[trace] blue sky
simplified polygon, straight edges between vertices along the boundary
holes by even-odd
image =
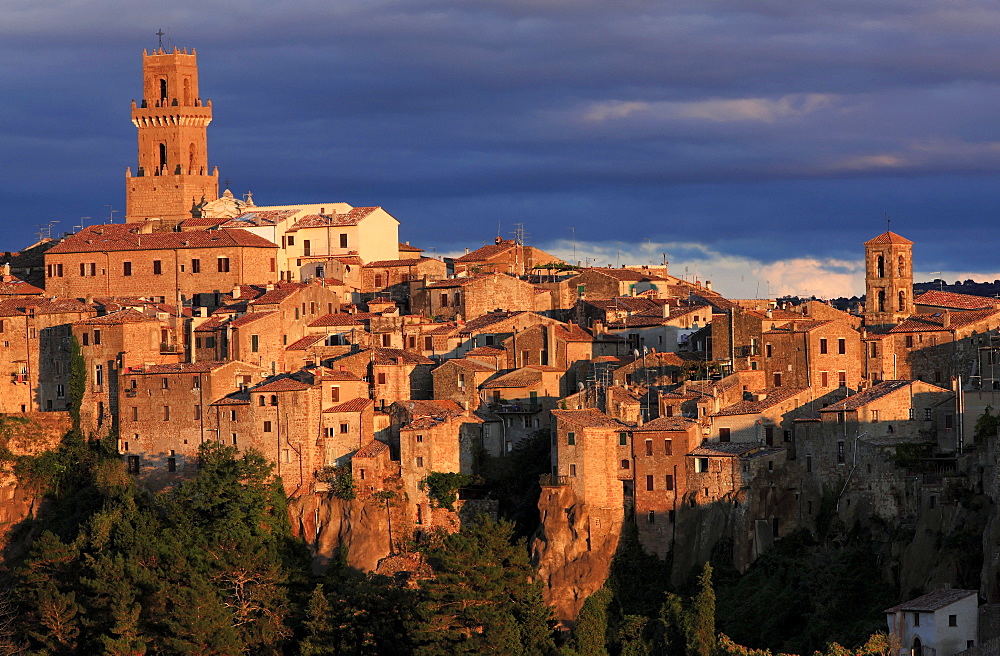
[[[859,291],[861,242],[884,230],[887,212],[893,229],[915,241],[916,270],[948,278],[1000,279],[997,172],[1000,168],[1000,39],[1000,6],[994,2],[850,1],[828,3],[654,0],[493,1],[173,2],[165,9],[138,3],[5,0],[0,5],[0,206],[4,215],[1,249],[14,249],[34,241],[38,226],[56,220],[56,232],[124,208],[124,168],[135,165],[135,130],[129,122],[129,101],[141,93],[141,49],[155,47],[158,27],[168,32],[168,44],[198,48],[202,93],[215,103],[208,156],[238,195],[252,190],[258,204],[337,201],[384,207],[402,221],[401,237],[439,254],[479,246],[523,223],[529,242],[568,258],[601,260],[643,263],[667,253],[672,273],[711,279],[730,296],[784,293],[848,294]]]

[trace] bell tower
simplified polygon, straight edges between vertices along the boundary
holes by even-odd
[[[141,103],[132,102],[132,121],[138,130],[138,167],[134,177],[130,168],[126,172],[126,222],[160,219],[160,228],[169,228],[192,216],[192,208],[203,200],[211,201],[218,198],[218,171],[208,169],[207,148],[207,127],[212,119],[211,101],[203,102],[199,94],[196,52],[175,48],[170,53],[159,47],[150,54],[143,50],[143,95]]]
[[[865,243],[866,281],[865,319],[867,326],[897,324],[915,312],[913,298],[912,242],[889,230]]]

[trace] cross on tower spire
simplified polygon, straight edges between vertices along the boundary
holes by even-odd
[[[156,33],[158,37],[158,49],[161,50],[163,49],[162,40],[162,36],[166,35],[165,34],[160,27]]]

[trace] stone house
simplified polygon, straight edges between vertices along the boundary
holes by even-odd
[[[362,266],[360,292],[364,295],[382,295],[409,307],[410,299],[410,281],[420,281],[427,283],[440,281],[448,277],[445,263],[438,259],[423,257],[371,261]]]
[[[503,240],[498,237],[493,244],[486,245],[472,252],[457,258],[446,258],[446,262],[453,270],[453,275],[487,273],[502,273],[514,276],[526,276],[535,268],[548,264],[565,264],[562,260],[537,248],[524,245],[514,240]]]
[[[480,387],[491,377],[497,373],[497,368],[469,358],[455,358],[447,360],[432,371],[434,399],[454,401],[464,408],[473,411],[478,410],[482,402]]]
[[[358,397],[323,409],[322,417],[323,466],[337,466],[346,464],[361,447],[368,443],[374,435],[374,400]]]
[[[763,358],[764,368],[768,383],[775,387],[812,387],[817,398],[843,396],[846,390],[856,391],[864,378],[863,353],[860,334],[849,325],[839,321],[793,321],[764,332]]]
[[[691,507],[723,501],[739,500],[741,491],[749,487],[750,481],[763,472],[776,470],[784,466],[787,460],[787,452],[785,448],[764,446],[758,443],[742,442],[706,442],[690,451],[685,458],[685,466],[687,471],[686,500]],[[780,527],[775,519],[773,525],[773,538],[779,537]]]
[[[555,427],[553,438],[552,459],[553,475],[570,487],[578,499],[592,508],[614,510],[620,515],[625,504],[626,492],[631,483],[631,476],[626,478],[620,477],[620,463],[627,451],[629,426],[593,408],[577,410],[552,410]],[[622,433],[627,443],[622,444]]]
[[[631,451],[628,457],[622,457],[619,463],[620,473],[623,477],[631,475],[634,482],[634,508],[640,543],[646,551],[664,557],[671,548],[677,515],[687,488],[686,455],[698,446],[701,440],[701,432],[697,421],[680,417],[658,419],[633,427],[630,438]]]
[[[792,442],[793,421],[798,417],[811,411],[809,405],[812,400],[811,390],[806,387],[773,387],[754,392],[746,392],[747,399],[721,409],[710,416],[711,424],[709,441],[722,443],[733,442],[775,446]]]
[[[946,311],[960,311],[994,309],[1000,309],[1000,299],[993,297],[987,297],[934,290],[931,290],[914,299],[914,305],[917,314],[936,314]]]
[[[243,448],[248,446],[253,427],[239,424],[235,415],[229,416],[230,405],[224,409],[215,403],[240,389],[246,389],[260,381],[266,370],[244,362],[146,363],[137,361],[121,369],[120,381],[115,390],[120,452],[126,460],[129,472],[140,475],[155,485],[168,483],[196,470],[198,446],[205,441],[219,441]]]
[[[550,427],[550,411],[556,408],[558,401],[561,396],[561,380],[563,372],[556,368],[540,365],[528,365],[493,377],[481,384],[480,389],[485,397],[490,412],[503,418],[508,440],[515,443],[529,436],[538,429],[546,429]]]
[[[372,388],[371,397],[375,400],[377,408],[384,408],[395,402],[410,399],[429,399],[433,396],[431,371],[434,366],[434,361],[419,354],[404,350],[378,347],[362,350],[335,358],[330,361],[333,368],[340,368],[368,381]]]
[[[671,352],[680,349],[687,341],[691,335],[712,322],[713,315],[711,306],[706,305],[680,306],[663,305],[660,312],[636,314],[608,321],[605,327],[606,331],[623,338],[629,351],[646,349]]]
[[[967,590],[943,588],[884,610],[890,635],[897,640],[901,654],[934,654],[938,656],[950,656],[973,648],[978,644],[979,606],[978,590]]]
[[[183,348],[175,342],[174,333],[167,319],[149,317],[133,308],[128,308],[101,316],[83,319],[72,324],[72,334],[80,345],[87,373],[86,385],[80,408],[81,426],[86,431],[108,430],[112,427],[114,419],[120,417],[119,400],[122,369],[147,364],[153,365],[178,363],[182,360]]]
[[[180,305],[189,304],[196,293],[231,289],[237,285],[277,280],[276,266],[277,248],[272,242],[244,231],[203,230],[180,232],[145,232],[152,229],[145,224],[131,223],[88,226],[45,252],[46,294],[64,297],[109,296],[145,296]]]
[[[638,271],[633,269],[595,268],[587,268],[569,282],[576,286],[578,297],[585,300],[602,299],[612,299],[616,297],[634,296],[647,291],[663,291],[662,296],[667,296],[667,286],[671,284],[672,278],[666,278],[651,272]]]
[[[400,464],[390,458],[390,447],[386,443],[376,440],[372,440],[353,454],[350,461],[352,477],[358,496],[363,499],[370,498],[372,494],[387,489],[387,479],[399,476]]]
[[[6,390],[0,397],[0,413],[64,410],[68,407],[68,386],[70,361],[71,323],[96,315],[96,307],[74,299],[48,299],[37,297],[6,298],[0,302],[0,385]]]
[[[535,291],[532,285],[509,275],[496,273],[483,273],[467,277],[449,279],[431,283],[426,285],[425,304],[420,306],[414,305],[412,311],[421,313],[436,320],[472,320],[501,308],[507,311],[533,311],[535,307]]]
[[[763,334],[789,322],[803,319],[803,315],[785,310],[767,309],[762,311],[746,308],[736,305],[713,317],[711,328],[712,359],[727,363],[730,371],[763,370]]]

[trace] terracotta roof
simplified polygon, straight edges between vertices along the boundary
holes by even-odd
[[[662,308],[669,301],[662,299],[654,299],[646,297],[636,296],[618,296],[611,299],[602,299],[586,300],[585,303],[594,307],[606,310],[625,311],[636,313],[654,310],[662,312]]]
[[[985,297],[973,295],[931,290],[914,299],[914,304],[942,307],[960,310],[972,310],[988,308],[994,308],[1000,306],[1000,298]]]
[[[286,232],[293,232],[304,228],[323,227],[335,227],[352,226],[356,225],[381,207],[355,207],[345,213],[325,214],[310,214],[298,219]]]
[[[637,404],[641,403],[646,391],[644,387],[641,392],[631,390],[627,388],[615,385],[608,388],[608,392],[614,400],[619,402]]]
[[[492,346],[478,346],[467,352],[466,357],[472,356],[483,357],[501,357],[505,355],[506,351],[505,349]]]
[[[913,242],[897,234],[890,231],[885,232],[865,242],[864,245],[874,245],[895,244],[912,245]]]
[[[372,316],[382,316],[377,313],[357,313],[353,314],[343,313],[337,313],[335,314],[327,314],[320,317],[309,323],[307,327],[326,327],[339,326],[362,325],[367,324]]]
[[[980,322],[1000,314],[1000,309],[992,308],[985,309],[948,312],[951,326],[944,328],[944,312],[925,315],[921,314],[911,316],[889,330],[890,333],[922,332],[927,331],[940,331],[960,328]]]
[[[835,412],[855,410],[887,395],[911,386],[915,380],[885,380],[864,391],[854,394],[842,400],[822,408],[818,412]],[[942,392],[948,392],[949,390],[942,388],[936,388]]]
[[[223,326],[225,323],[218,315],[212,315],[205,321],[197,326],[194,330],[194,332],[213,332]]]
[[[497,368],[464,358],[456,358],[447,360],[444,364],[452,364],[461,368],[468,370],[480,372],[495,372]]]
[[[726,416],[752,414],[758,414],[808,389],[804,387],[772,387],[761,391],[767,396],[759,401],[742,401],[724,408],[711,416]]]
[[[44,290],[28,283],[12,275],[0,276],[0,295],[36,295],[43,294]]]
[[[774,328],[770,330],[764,331],[764,334],[783,334],[793,332],[809,332],[820,327],[824,326],[833,322],[833,320],[797,320]]]
[[[465,410],[457,402],[449,400],[405,400],[396,402],[398,405],[408,410],[412,416],[416,417],[425,416],[448,417],[457,416],[465,414]]]
[[[418,247],[412,246],[409,244],[400,242],[398,245],[398,252],[422,252],[425,250]]]
[[[284,210],[251,210],[246,212],[223,224],[222,227],[228,228],[232,227],[239,228],[245,228],[251,226],[273,226],[278,222],[295,214],[299,210],[288,209]]]
[[[233,327],[241,327],[248,324],[263,318],[272,316],[276,314],[276,311],[272,311],[268,312],[254,312],[245,314],[231,321],[229,325]]]
[[[363,268],[382,268],[405,267],[415,266],[424,262],[431,261],[437,261],[432,258],[424,257],[418,258],[401,259],[389,260],[382,260],[369,262],[363,265]]]
[[[374,405],[373,399],[359,397],[339,404],[328,409],[324,412],[333,413],[359,413]]]
[[[491,273],[482,273],[471,276],[467,276],[452,278],[436,282],[426,285],[425,289],[436,289],[462,287],[472,283],[491,278],[495,279],[499,276],[503,276],[512,280],[517,280],[505,274],[489,272]]]
[[[159,232],[140,234],[138,225],[134,223],[90,226],[72,236],[67,238],[60,244],[48,250],[45,254],[116,251],[195,249],[231,247],[253,247],[277,249],[276,245],[268,240],[247,231],[211,230],[199,230],[176,232]]]
[[[580,410],[552,410],[551,414],[561,421],[564,421],[578,426],[589,427],[623,429],[628,427],[621,422],[608,416],[599,410],[592,408]]]
[[[526,311],[506,311],[502,310],[497,312],[491,312],[466,322],[461,329],[461,334],[470,334],[477,331],[488,332],[485,329],[492,326],[512,319],[526,313]]]
[[[249,405],[250,403],[249,395],[244,392],[238,392],[226,396],[212,403],[213,406],[224,405]]]
[[[178,374],[197,373],[206,373],[230,363],[221,361],[202,361],[193,363],[178,363],[146,365],[126,368],[125,374],[150,375]]]
[[[353,454],[353,458],[374,458],[389,451],[389,446],[383,442],[377,440],[373,440]]]
[[[635,432],[686,432],[693,426],[698,426],[697,420],[674,416],[676,417],[661,417],[645,423],[632,429]]]
[[[643,273],[639,271],[628,269],[596,268],[585,268],[583,272],[592,272],[614,278],[620,281],[669,281],[667,279],[652,273]]]
[[[691,451],[687,456],[697,456],[738,457],[747,456],[752,452],[760,448],[757,443],[751,443],[733,442],[727,443],[712,442],[705,443]]]
[[[970,590],[943,588],[929,593],[885,610],[884,613],[895,613],[900,611],[921,612],[932,612],[976,594],[978,606],[978,590]]]
[[[286,350],[295,351],[305,350],[317,343],[324,340],[327,336],[320,334],[316,335],[308,335],[294,342],[286,347]]]
[[[322,373],[321,377],[325,379],[336,381],[361,381],[362,379],[352,372],[344,370],[336,370],[328,369]]]
[[[205,228],[216,227],[231,220],[229,217],[214,217],[212,218],[192,218],[184,220],[180,224],[182,228]]]
[[[485,245],[478,249],[460,257],[454,259],[454,262],[465,263],[472,263],[485,261],[511,250],[517,243],[513,240],[504,240],[497,244],[491,244]]]
[[[295,283],[287,284],[287,283],[278,288],[266,291],[263,295],[257,297],[250,302],[251,305],[271,304],[275,304],[279,303],[298,291],[306,287],[306,285],[301,283]]]
[[[589,342],[593,341],[593,336],[591,332],[574,323],[567,323],[569,324],[557,325],[554,328],[554,336],[559,339],[572,342]]]
[[[274,392],[301,391],[310,389],[310,385],[289,377],[280,377],[264,383],[257,387],[251,389],[250,391],[255,393],[262,392]]]
[[[374,354],[373,363],[377,365],[395,365],[402,361],[402,364],[413,365],[434,364],[434,361],[416,352],[407,350],[378,347],[363,352],[374,350]]]
[[[85,319],[75,322],[77,325],[119,325],[137,323],[155,322],[158,320],[148,317],[135,309],[129,308],[101,316]]]
[[[505,373],[483,383],[480,387],[484,389],[497,388],[517,388],[530,386],[541,382],[542,378],[542,369],[528,366]]]

